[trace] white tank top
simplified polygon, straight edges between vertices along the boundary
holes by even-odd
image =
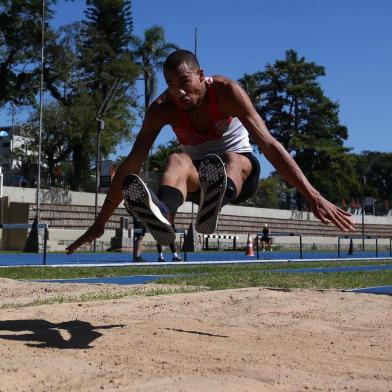
[[[209,107],[213,121],[208,132],[199,133],[195,130],[190,122],[186,113],[182,111],[177,101],[176,103],[180,121],[180,125],[173,128],[180,143],[182,151],[190,155],[193,160],[198,160],[209,154],[214,153],[219,155],[225,152],[230,152],[243,153],[252,152],[252,148],[249,141],[249,133],[238,118],[226,118],[220,113],[217,102],[216,91],[214,86],[212,77],[207,77],[206,82],[209,99]]]
[[[234,116],[227,128],[219,139],[210,140],[200,144],[194,145],[189,144],[185,145],[180,145],[183,152],[187,153],[194,160],[202,159],[205,155],[213,153],[219,155],[228,152],[245,153],[252,152],[252,148],[250,144],[248,132],[239,119]]]

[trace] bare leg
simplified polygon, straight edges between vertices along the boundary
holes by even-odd
[[[188,192],[194,192],[200,190],[200,185],[198,171],[194,165],[189,155],[182,153],[174,153],[169,156],[164,174],[161,180],[161,185],[165,185],[174,187],[180,190],[185,200]],[[222,158],[226,165],[227,176],[231,178],[235,185],[237,190],[237,195],[241,192],[243,184],[250,174],[252,170],[252,165],[247,157],[237,153],[232,152],[228,152],[222,155]]]
[[[136,257],[139,257],[141,255],[143,248],[143,236],[137,236],[135,239],[135,251],[134,253]]]
[[[161,185],[171,186],[178,189],[182,194],[185,201],[188,192],[192,192],[196,191],[200,188],[199,181],[198,172],[191,159],[187,154],[183,153],[175,153],[170,155],[167,161],[165,172],[161,180]]]
[[[237,192],[237,197],[240,193],[243,185],[246,180],[250,174],[252,170],[252,165],[249,159],[245,156],[237,153],[232,152],[228,152],[221,156],[225,163],[227,176],[234,182]]]

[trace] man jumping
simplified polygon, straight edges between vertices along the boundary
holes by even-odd
[[[90,242],[103,234],[106,222],[124,198],[124,204],[130,214],[137,217],[162,246],[174,242],[175,234],[171,224],[179,207],[186,199],[199,203],[196,227],[197,232],[209,234],[215,231],[220,207],[229,202],[240,202],[250,197],[257,189],[260,172],[258,160],[252,155],[252,148],[249,142],[249,133],[267,158],[288,182],[295,186],[307,200],[315,216],[324,223],[332,222],[343,231],[354,230],[350,215],[324,198],[308,181],[294,160],[278,141],[272,137],[265,124],[254,108],[248,96],[238,83],[223,76],[206,77],[193,53],[186,50],[176,50],[167,57],[162,70],[168,87],[148,108],[144,121],[131,151],[117,170],[102,208],[93,225],[67,249],[70,254],[85,243]],[[157,136],[165,125],[171,126],[179,141],[182,152],[170,154],[157,196],[152,193],[137,175]]]

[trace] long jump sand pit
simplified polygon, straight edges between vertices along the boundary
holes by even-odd
[[[0,391],[226,391],[302,391],[306,390],[327,391],[392,391],[392,301],[391,296],[323,291],[299,290],[284,291],[259,288],[151,296],[135,296],[112,300],[18,307],[37,298],[48,298],[64,293],[68,295],[102,291],[129,290],[129,287],[100,285],[72,285],[27,283],[1,279],[0,284],[0,375]]]

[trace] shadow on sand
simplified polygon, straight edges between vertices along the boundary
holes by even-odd
[[[93,348],[90,345],[93,341],[103,335],[99,330],[123,327],[125,325],[114,325],[94,326],[87,322],[78,320],[69,321],[58,323],[54,323],[40,319],[34,320],[12,320],[0,321],[0,339],[23,341],[27,342],[27,346],[33,347],[44,348],[77,349],[82,349]],[[15,332],[12,334],[2,334],[2,331],[10,331]],[[64,338],[63,335],[69,335],[68,339]]]

